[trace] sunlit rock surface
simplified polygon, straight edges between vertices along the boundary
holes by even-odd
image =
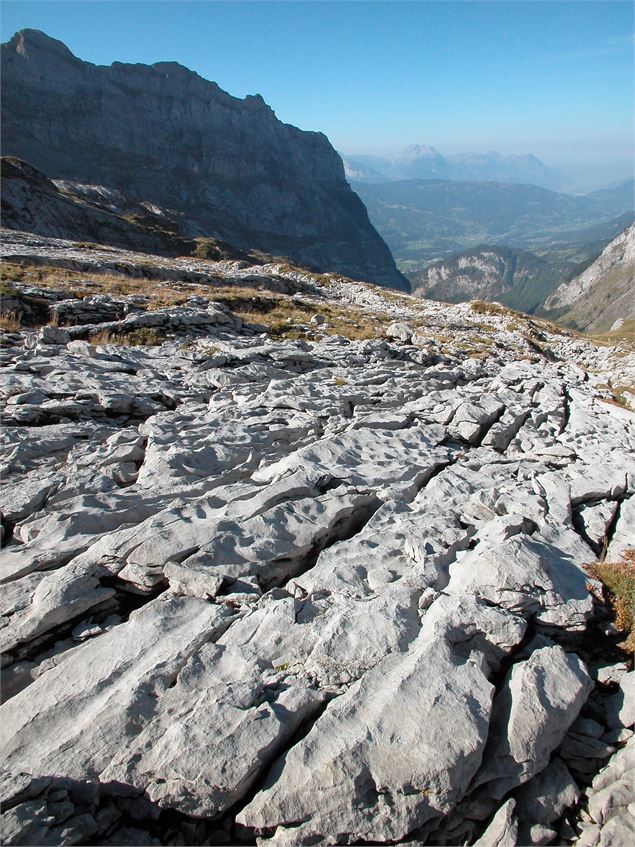
[[[632,829],[632,677],[625,664],[609,665],[591,649],[591,630],[603,626],[583,568],[607,547],[620,552],[632,543],[635,467],[633,415],[604,388],[610,375],[623,381],[633,374],[633,356],[509,313],[385,296],[379,288],[272,266],[161,259],[7,232],[2,248],[6,259],[86,275],[118,272],[197,294],[152,308],[125,294],[73,299],[67,289],[15,281],[12,296],[17,305],[60,315],[53,325],[2,332],[2,629],[2,841],[8,844],[396,843],[465,844],[628,843]],[[214,300],[215,289],[256,285],[307,316],[275,339],[242,309]],[[110,342],[142,329],[160,332],[159,344],[132,346]]]

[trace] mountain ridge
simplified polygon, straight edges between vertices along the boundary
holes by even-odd
[[[306,132],[279,121],[260,95],[250,95],[241,101],[177,63],[91,65],[74,56],[65,45],[36,30],[23,30],[2,46],[3,95],[2,147],[5,154],[25,160],[50,178],[104,185],[139,200],[182,211],[189,223],[183,234],[189,237],[208,236],[221,239],[240,249],[256,249],[286,257],[311,269],[335,272],[407,290],[408,282],[398,271],[387,246],[371,225],[362,202],[346,183],[342,161],[323,133]]]
[[[546,166],[533,154],[516,155],[512,154],[503,155],[495,151],[484,153],[443,154],[429,145],[411,144],[395,156],[384,157],[361,154],[342,155],[345,167],[352,178],[362,182],[376,183],[410,179],[440,179],[462,181],[497,181],[537,185],[541,187],[553,189],[558,187],[561,180],[557,173]]]
[[[633,297],[635,289],[635,223],[609,243],[596,260],[575,277],[563,282],[545,301],[542,313],[578,330],[593,332],[609,331],[623,325],[625,321],[635,321],[635,303]]]
[[[452,303],[463,302],[476,299],[488,301],[495,301],[527,313],[532,313],[557,286],[564,273],[564,265],[557,266],[545,259],[527,251],[504,246],[483,244],[431,263],[425,270],[411,273],[412,290],[414,295]]]

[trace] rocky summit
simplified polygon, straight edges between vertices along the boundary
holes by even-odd
[[[580,329],[604,332],[622,328],[626,323],[632,334],[635,324],[635,224],[630,226],[608,244],[599,257],[577,276],[562,283],[544,304],[544,311],[567,325]]]
[[[627,386],[635,384],[635,353],[627,341],[612,347],[494,304],[440,304],[284,264],[166,258],[4,230],[2,369],[3,582],[0,831],[4,844],[236,844],[623,845],[632,842],[635,793],[635,679],[596,582],[583,567],[601,557],[613,562],[635,544],[635,433]]]
[[[322,133],[303,131],[279,121],[260,95],[236,98],[182,66],[169,61],[150,65],[114,63],[108,67],[96,66],[76,58],[64,44],[36,30],[23,30],[2,46],[2,153],[25,161],[51,179],[76,183],[75,191],[85,195],[113,191],[125,194],[129,205],[147,204],[178,213],[178,236],[219,238],[240,250],[262,250],[319,271],[331,271],[408,291],[408,281],[400,274],[387,247],[370,222],[363,203],[346,182],[342,160]],[[78,217],[67,201],[32,219],[30,226],[14,225],[50,236],[50,225],[59,227]],[[124,246],[102,214],[97,222],[100,233],[112,235],[106,243]],[[41,204],[42,192],[38,183],[35,200]],[[63,221],[49,219],[59,210]],[[73,238],[73,232],[56,233]]]

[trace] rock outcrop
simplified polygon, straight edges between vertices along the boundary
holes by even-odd
[[[10,157],[4,157],[0,160],[2,171],[2,188],[1,197],[3,226],[16,230],[33,232],[40,235],[164,254],[169,255],[186,255],[195,249],[196,241],[177,235],[182,223],[175,214],[170,218],[162,209],[153,211],[140,205],[130,204],[124,196],[103,188],[99,192],[95,186],[88,193],[85,186],[56,184],[27,162]]]
[[[2,147],[4,154],[25,160],[49,177],[115,189],[132,198],[183,213],[181,235],[217,237],[242,250],[257,249],[317,270],[339,272],[352,277],[407,290],[409,284],[397,270],[389,250],[370,223],[364,205],[346,183],[342,161],[323,134],[303,131],[279,121],[259,95],[236,99],[177,63],[163,62],[150,66],[115,63],[106,68],[79,61],[63,44],[35,30],[23,30],[2,46]]]
[[[420,296],[448,302],[461,302],[476,299],[500,301],[511,307],[526,311],[532,311],[556,285],[563,269],[527,251],[494,245],[482,245],[433,262],[421,271],[410,272],[412,290]]]
[[[398,843],[510,845],[627,843],[631,832],[633,674],[598,654],[598,644],[616,642],[583,568],[606,544],[628,538],[635,487],[633,412],[605,400],[607,373],[633,381],[633,353],[595,345],[532,319],[516,321],[493,308],[484,330],[482,311],[391,294],[346,279],[236,262],[191,264],[165,258],[85,247],[5,230],[2,245],[14,296],[58,316],[52,325],[1,331],[3,527],[1,644],[3,653],[1,836],[5,844],[271,844]],[[115,290],[130,274],[140,287],[144,268],[146,292],[81,295],[109,275]],[[269,296],[290,318],[266,326],[254,322],[254,302]],[[140,344],[131,341],[141,329],[160,334]]]
[[[593,263],[577,277],[560,285],[544,304],[544,313],[567,325],[584,331],[605,332],[611,329],[616,322],[635,321],[635,225],[632,225],[611,242]]]

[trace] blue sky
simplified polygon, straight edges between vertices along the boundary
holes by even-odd
[[[281,119],[302,128],[323,130],[341,152],[386,153],[416,142],[430,144],[445,153],[470,151],[533,152],[554,167],[585,169],[615,179],[632,167],[633,129],[633,4],[617,0],[554,2],[443,2],[230,2],[138,0],[98,0],[39,2],[35,0],[2,0],[1,38],[5,42],[18,28],[35,27],[64,41],[79,58],[100,64],[177,60],[238,97],[260,92]]]

